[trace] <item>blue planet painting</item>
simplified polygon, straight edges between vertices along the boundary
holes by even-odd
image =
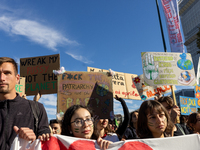
[[[180,58],[177,62],[177,65],[180,69],[185,70],[189,70],[193,69],[193,64],[190,60],[186,59],[186,54],[184,53],[182,54],[180,54],[181,60]]]

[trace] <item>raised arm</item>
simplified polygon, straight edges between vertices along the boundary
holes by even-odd
[[[120,101],[124,112],[124,119],[122,123],[118,128],[116,132],[117,133],[120,140],[121,140],[123,135],[126,130],[127,127],[129,123],[130,117],[128,108],[125,102],[122,98],[119,98],[116,94],[115,99],[119,101]]]

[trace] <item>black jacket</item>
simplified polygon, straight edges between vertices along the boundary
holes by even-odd
[[[1,150],[6,149],[4,150],[9,150],[12,143],[17,134],[15,132],[13,129],[13,126],[16,126],[20,128],[23,127],[27,127],[33,130],[34,130],[34,117],[32,112],[31,107],[27,99],[22,98],[17,94],[16,98],[12,100],[8,100],[0,101],[0,148]],[[48,120],[46,112],[43,105],[40,103],[38,103],[39,109],[40,110],[38,128],[38,135],[47,134],[45,133],[50,133],[49,127],[48,124]]]
[[[124,112],[124,120],[120,126],[118,128],[116,132],[118,134],[119,140],[121,140],[123,135],[124,135],[124,133],[126,130],[129,123],[130,117],[128,108],[125,102],[122,98],[119,98],[118,102],[119,101],[120,101]]]

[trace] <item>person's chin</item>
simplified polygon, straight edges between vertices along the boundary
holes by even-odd
[[[106,126],[107,128],[107,124],[103,124],[104,129]]]
[[[84,135],[84,137],[82,138],[89,139],[91,138],[91,135],[87,134],[89,135]]]

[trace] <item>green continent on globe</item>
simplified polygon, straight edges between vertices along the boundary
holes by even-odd
[[[188,70],[191,65],[191,61],[189,60],[188,60],[184,62],[184,67]]]
[[[184,62],[182,62],[183,60],[180,59],[180,60],[177,61],[177,64],[180,69],[182,69],[182,70],[191,70],[193,68],[193,65],[192,62],[190,60],[186,60]],[[184,63],[182,64],[182,63]]]

